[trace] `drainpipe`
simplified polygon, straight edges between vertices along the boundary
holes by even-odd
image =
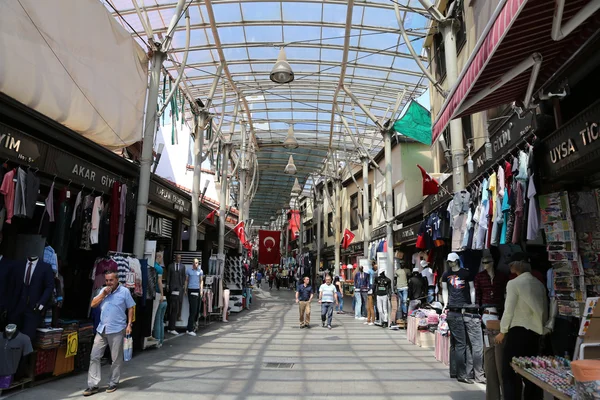
[[[322,198],[317,197],[317,205],[316,209],[317,217],[317,234],[316,243],[317,247],[316,254],[316,260],[315,273],[313,277],[313,286],[316,286],[316,281],[319,271],[321,260],[321,225],[323,214],[323,205]]]
[[[340,271],[340,251],[341,239],[340,224],[341,212],[340,207],[341,185],[341,181],[339,178],[335,178],[334,181],[335,188],[335,192],[334,205],[335,209],[333,214],[334,218],[334,230],[335,234],[334,236],[335,244],[334,242],[335,256],[335,265],[334,270],[336,275],[339,275]]]
[[[371,227],[369,221],[370,212],[368,200],[368,175],[369,157],[361,157],[362,166],[363,184],[363,235],[364,257],[368,259],[369,257],[369,250],[368,248],[370,239],[371,231]]]
[[[224,245],[226,214],[228,200],[227,192],[228,186],[227,182],[229,157],[231,143],[229,142],[223,143],[221,171],[221,189],[219,207],[219,225],[218,248],[218,254],[224,257]]]

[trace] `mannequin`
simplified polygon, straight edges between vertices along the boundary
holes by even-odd
[[[228,320],[229,306],[230,294],[230,290],[226,287],[224,287],[223,294],[223,322],[229,322]]]
[[[0,377],[10,376],[15,374],[24,357],[32,353],[33,349],[29,337],[19,332],[15,324],[10,324],[5,327],[4,333],[0,336]]]
[[[50,264],[44,262],[36,256],[29,256],[25,262],[20,262],[15,267],[12,282],[15,295],[16,306],[9,317],[10,322],[16,323],[22,332],[30,338],[33,343],[39,326],[42,320],[44,310],[49,304],[54,288],[54,273]]]
[[[388,323],[388,306],[389,298],[391,295],[391,281],[386,275],[384,270],[381,270],[379,276],[375,280],[375,284],[374,288],[377,299],[377,306],[379,313],[381,325],[383,327],[387,327]]]
[[[483,368],[483,339],[481,327],[481,320],[475,300],[475,287],[468,270],[461,267],[461,261],[457,253],[450,253],[447,258],[448,270],[442,275],[442,294],[444,305],[444,310],[448,309],[447,321],[451,332],[450,371],[451,378],[455,372],[458,382],[473,384],[473,377],[477,383],[486,383]]]

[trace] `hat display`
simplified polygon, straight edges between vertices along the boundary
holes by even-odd
[[[449,261],[454,262],[459,260],[459,257],[457,253],[451,252],[453,253],[449,253],[447,257],[447,261]]]

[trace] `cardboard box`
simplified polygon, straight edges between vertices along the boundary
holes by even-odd
[[[428,331],[419,331],[418,336],[418,344],[420,347],[427,348],[435,348],[435,335],[432,333]]]

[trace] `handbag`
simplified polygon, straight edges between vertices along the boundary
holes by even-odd
[[[124,339],[123,352],[124,357],[124,361],[129,361],[132,359],[133,351],[133,340],[131,336],[132,335],[126,335]]]

